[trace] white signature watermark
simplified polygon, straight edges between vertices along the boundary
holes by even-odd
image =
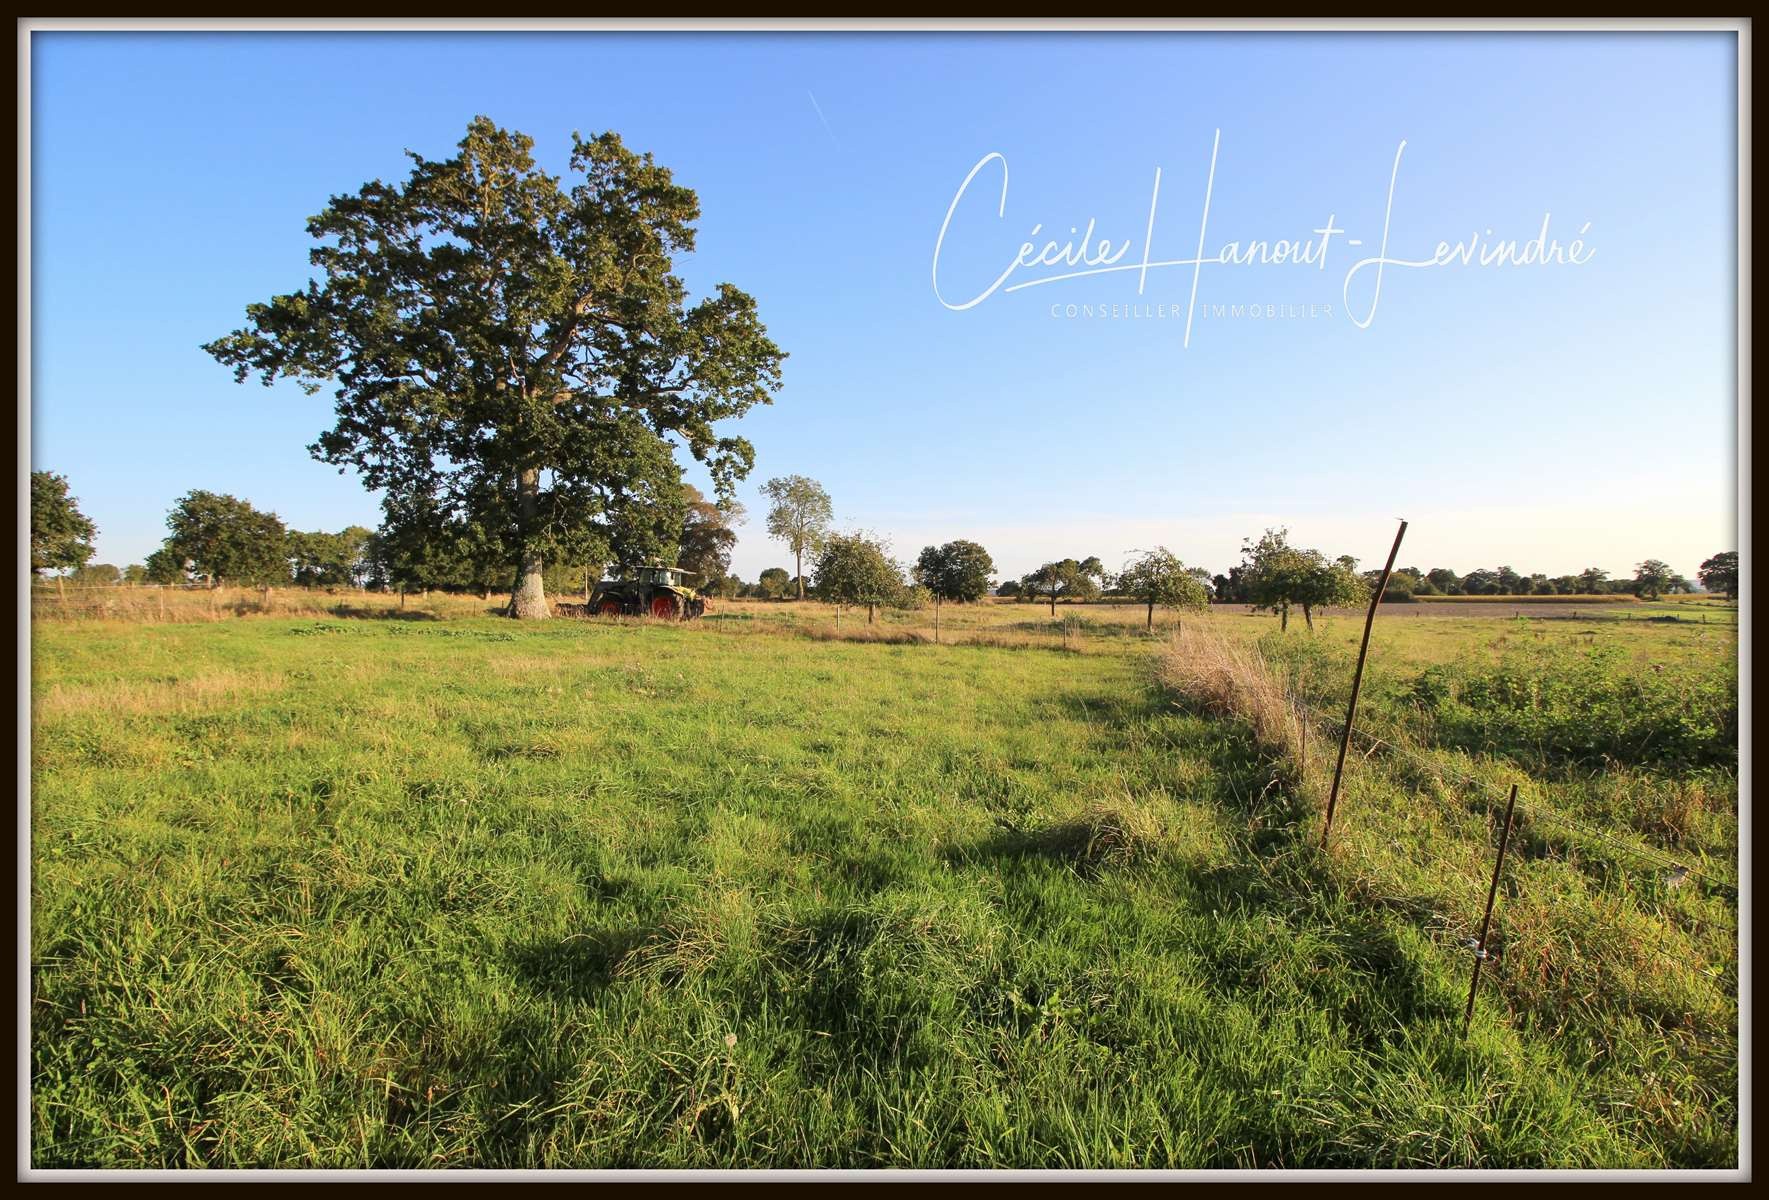
[[[1140,258],[1126,261],[1136,241],[1095,236],[1096,221],[1090,218],[1077,238],[1036,242],[1044,224],[1035,224],[1012,259],[986,287],[967,298],[955,301],[941,290],[940,259],[953,218],[972,186],[985,171],[999,168],[1000,188],[995,217],[1005,219],[1008,190],[1008,162],[999,151],[982,156],[953,195],[934,246],[932,287],[941,304],[954,312],[973,308],[993,296],[1075,279],[1135,272],[1137,296],[1143,296],[1150,271],[1191,267],[1190,296],[1183,308],[1185,322],[1184,345],[1188,347],[1198,304],[1199,283],[1205,266],[1293,266],[1325,271],[1333,237],[1346,233],[1332,214],[1306,238],[1226,242],[1213,254],[1205,254],[1215,174],[1221,138],[1217,129],[1204,191],[1195,253],[1191,258],[1154,259],[1153,250],[1163,171],[1156,167]],[[1423,258],[1390,257],[1389,242],[1395,192],[1406,141],[1401,141],[1394,156],[1379,250],[1349,263],[1342,282],[1342,309],[1358,328],[1367,329],[1376,317],[1386,268],[1481,267],[1583,265],[1596,253],[1584,240],[1592,224],[1585,222],[1566,246],[1550,236],[1551,214],[1544,213],[1538,235],[1523,242],[1493,238],[1491,229],[1461,241],[1438,241],[1431,255]],[[1354,281],[1374,269],[1368,307],[1359,314],[1350,301]],[[1079,315],[1077,305],[1051,305],[1052,317]],[[1182,305],[1160,305],[1158,316],[1179,315]],[[1149,305],[1124,306],[1129,315],[1142,316]],[[1347,248],[1361,248],[1362,239],[1346,239]],[[1110,303],[1090,308],[1115,308]]]

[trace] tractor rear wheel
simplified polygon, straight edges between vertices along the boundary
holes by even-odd
[[[596,610],[599,615],[608,616],[618,616],[622,614],[622,606],[618,600],[612,597],[606,597],[600,601]]]
[[[667,594],[660,594],[653,597],[650,604],[649,612],[654,618],[673,620],[679,617],[682,605],[677,597]]]

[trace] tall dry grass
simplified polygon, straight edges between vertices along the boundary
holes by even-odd
[[[114,621],[144,623],[202,623],[246,617],[324,616],[423,620],[485,615],[507,602],[507,594],[484,599],[477,596],[437,593],[399,595],[348,589],[242,588],[197,589],[119,586],[37,586],[32,588],[31,609],[33,621]]]
[[[1306,756],[1308,735],[1297,704],[1282,673],[1265,659],[1255,644],[1228,639],[1202,622],[1189,622],[1175,633],[1157,661],[1157,677],[1166,686],[1210,714],[1242,721],[1250,726],[1259,744],[1277,757],[1291,761],[1300,770]]]

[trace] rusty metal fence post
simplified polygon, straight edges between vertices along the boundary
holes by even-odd
[[[1327,806],[1320,845],[1323,849],[1327,846],[1342,780],[1345,761],[1358,703],[1364,669],[1374,620],[1392,571],[1408,522],[1402,519],[1394,542],[1377,586],[1372,594],[1364,628],[1347,714],[1342,733],[1334,775]]]
[[[1474,949],[1474,961],[1462,1035],[1465,1039],[1470,1029],[1482,965],[1488,956],[1487,947],[1492,915],[1512,827],[1518,791],[1517,783],[1512,783],[1505,812],[1504,824],[1500,839],[1480,934]]]

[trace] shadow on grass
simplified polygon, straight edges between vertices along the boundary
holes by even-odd
[[[1295,788],[1285,766],[1260,749],[1245,725],[1194,712],[1156,687],[1104,703],[1078,693],[1054,698],[1067,717],[1098,727],[1105,741],[1121,741],[1142,726],[1159,738],[1163,719],[1208,720],[1201,734],[1187,737],[1185,752],[1205,758],[1212,777],[1222,782],[1215,803],[1229,816],[1227,861],[1203,863],[1174,849],[1170,835],[1131,806],[1100,805],[1079,818],[1052,823],[1006,825],[991,835],[946,853],[954,867],[1057,866],[1080,878],[1089,889],[1121,887],[1133,880],[1176,879],[1182,901],[1200,917],[1196,939],[1186,950],[1204,963],[1206,989],[1225,998],[1262,1006],[1276,991],[1298,991],[1334,1017],[1351,1040],[1370,1048],[1393,1041],[1418,1022],[1451,1020],[1455,1006],[1436,993],[1431,963],[1419,961],[1380,912],[1369,912],[1336,881],[1316,843],[1318,816]]]
[[[612,983],[623,959],[645,942],[652,931],[644,926],[628,925],[571,935],[559,940],[544,940],[516,946],[508,955],[508,961],[516,978],[533,991],[561,1000],[580,1002],[593,1000]]]
[[[1064,866],[1086,880],[1096,880],[1112,869],[1148,859],[1156,850],[1121,818],[1107,809],[1087,817],[1043,826],[1005,826],[990,836],[966,845],[947,849],[941,854],[944,861],[953,867],[982,866],[994,863],[1041,863]]]
[[[427,622],[439,621],[444,618],[433,612],[418,609],[374,608],[340,604],[327,609],[330,614],[341,618],[352,619]]]

